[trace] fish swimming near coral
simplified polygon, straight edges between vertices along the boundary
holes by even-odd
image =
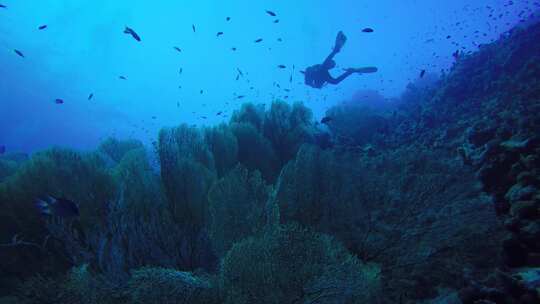
[[[331,117],[326,116],[327,117],[323,117],[321,120],[322,125],[323,124],[327,124],[333,120],[333,118]]]
[[[140,36],[132,29],[126,26],[124,32],[126,34],[128,34],[132,36],[136,41],[140,42],[141,40]]]
[[[76,203],[70,200],[63,198],[58,198],[50,195],[43,199],[38,199],[36,202],[36,206],[42,215],[47,216],[55,216],[63,218],[71,218],[79,216],[79,208]]]

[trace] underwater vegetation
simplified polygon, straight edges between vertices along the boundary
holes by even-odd
[[[356,96],[355,100],[330,108],[323,123],[315,122],[307,106],[274,101],[268,106],[245,103],[226,124],[202,128],[185,124],[161,130],[152,152],[136,140],[107,139],[93,152],[80,152],[57,147],[27,156],[10,154],[0,155],[0,303],[411,303],[540,303],[540,23],[525,29],[518,29],[474,54],[460,57],[451,72],[434,81],[411,84],[400,99],[378,108],[359,102],[365,92]],[[36,199],[49,196],[77,202],[78,217],[53,212],[44,218],[35,206]],[[154,152],[158,163],[151,161]]]

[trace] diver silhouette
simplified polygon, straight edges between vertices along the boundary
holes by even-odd
[[[314,88],[322,88],[327,83],[336,85],[354,73],[362,74],[367,73],[375,73],[378,69],[375,67],[353,68],[347,68],[341,76],[334,78],[330,75],[329,70],[335,68],[336,64],[333,57],[340,52],[345,43],[347,38],[342,31],[339,31],[336,38],[335,45],[332,51],[322,64],[319,64],[309,67],[303,72],[305,76],[305,84]]]

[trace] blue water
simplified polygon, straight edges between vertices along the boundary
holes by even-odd
[[[408,83],[418,78],[421,70],[437,75],[454,64],[452,53],[459,49],[465,52],[477,50],[479,45],[493,41],[531,14],[538,1],[475,0],[435,1],[430,0],[336,1],[299,0],[295,1],[169,1],[0,0],[7,8],[0,9],[0,143],[8,150],[30,152],[56,145],[83,149],[94,148],[104,137],[137,138],[148,143],[155,139],[160,127],[180,124],[212,125],[224,121],[242,102],[269,103],[275,99],[304,102],[319,117],[332,105],[349,99],[360,89],[376,89],[389,99],[400,95]],[[346,67],[378,66],[378,74],[353,76],[337,86],[328,86],[320,90],[305,86],[300,71],[311,65],[322,62],[329,52],[339,29],[349,37],[347,43],[336,59],[338,66],[334,74]],[[142,38],[141,43],[123,33],[125,25],[133,28]],[[374,33],[362,33],[364,27],[373,27]],[[275,11],[276,18],[266,14],[266,10]],[[26,58],[18,57],[14,49],[20,50]],[[245,75],[236,80],[239,68]],[[65,104],[55,104],[57,98],[63,99]],[[40,25],[48,25],[45,30],[37,30]],[[258,38],[264,39],[261,43],[253,43]],[[218,38],[217,32],[225,32]]]

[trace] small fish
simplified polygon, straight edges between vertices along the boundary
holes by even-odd
[[[224,34],[223,32],[219,32],[215,35],[218,37]]]
[[[231,17],[226,17],[226,21],[230,21],[231,19]]]
[[[42,25],[38,27],[38,30],[43,30],[47,28],[49,26],[45,25]]]
[[[327,124],[333,120],[333,118],[328,116],[325,116],[327,117],[323,117],[321,120],[322,125],[323,124]]]
[[[207,119],[207,117],[205,116],[201,116],[202,119]]]
[[[282,38],[278,38],[277,40],[278,42],[282,42],[283,41]]]
[[[420,78],[423,78],[426,72],[426,70],[422,70],[420,74]]]
[[[57,98],[56,100],[55,98],[55,103],[58,104],[63,104],[64,102],[64,100],[59,98]]]
[[[92,93],[88,96],[88,100],[91,100],[93,98],[94,94]]]
[[[238,68],[237,69],[237,70],[240,76],[244,76],[243,72]]]
[[[279,23],[279,21],[281,20],[278,19],[274,20],[274,23]]]
[[[14,49],[14,52],[19,56],[23,58],[25,58],[24,54],[20,51],[16,49]]]
[[[287,68],[286,67],[285,65],[278,65],[278,68],[283,69]]]
[[[7,8],[7,6],[3,4],[0,4],[0,8]]]
[[[179,47],[175,46],[176,47],[172,47],[178,52],[182,52],[182,51]]]
[[[222,114],[222,111],[220,111],[215,114],[218,116]]]
[[[196,30],[196,29],[194,24],[192,24],[192,29],[195,34]]]
[[[266,13],[271,16],[274,17],[275,17],[278,15],[272,11],[268,10],[266,10]]]
[[[119,76],[119,79],[123,80],[127,80],[127,77],[123,76]]]
[[[451,37],[449,34],[446,38],[446,39],[450,39]]]
[[[232,51],[236,51],[238,49],[236,47],[232,47],[231,49]]]
[[[263,41],[263,40],[264,39],[260,38],[254,41],[255,43],[259,43]]]
[[[55,216],[65,218],[71,218],[79,216],[79,208],[76,203],[72,201],[67,199],[50,196],[44,199],[38,199],[36,202],[36,206],[42,215],[49,216]]]
[[[367,33],[373,33],[374,31],[373,29],[368,27],[369,28],[364,28],[362,31],[362,32]]]
[[[240,75],[239,73],[236,77],[236,81],[238,81],[240,77]]]
[[[140,36],[132,29],[127,26],[125,26],[125,28],[124,33],[127,34],[131,35],[136,41],[140,42],[141,40]]]
[[[459,50],[456,50],[452,55],[455,60],[457,61],[459,59],[460,55],[460,54]]]
[[[0,145],[0,155],[4,154],[6,151],[6,147],[4,145]]]
[[[242,99],[246,96],[242,95],[240,95],[235,98],[239,99]]]
[[[158,118],[155,116],[150,117],[154,120]]]
[[[200,90],[200,94],[203,94],[205,92],[202,90]]]

